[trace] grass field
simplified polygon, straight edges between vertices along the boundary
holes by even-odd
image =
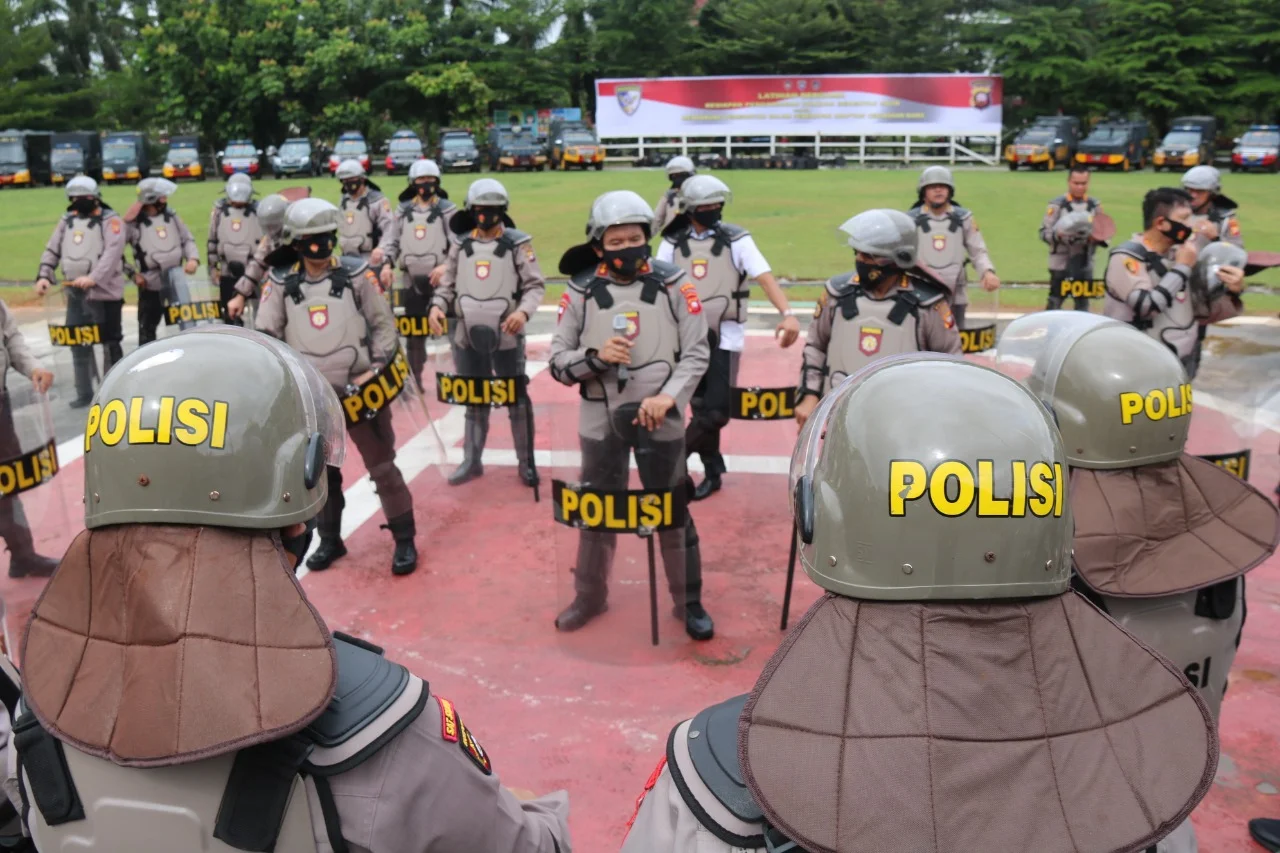
[[[904,208],[914,202],[918,169],[808,171],[727,171],[717,173],[736,193],[725,218],[749,228],[777,275],[791,279],[822,279],[851,267],[850,251],[837,236],[838,225],[862,209],[885,206]],[[974,211],[1002,281],[1045,281],[1046,249],[1036,234],[1048,200],[1065,190],[1065,173],[1012,173],[1002,169],[956,169],[957,200]],[[602,172],[509,174],[501,176],[512,197],[511,215],[520,227],[533,235],[544,271],[554,276],[560,253],[581,239],[589,205],[597,195],[610,189],[632,188],[654,203],[667,184],[660,170],[609,169]],[[42,248],[66,204],[62,189],[0,190],[0,280],[23,282],[33,280]],[[1240,204],[1242,230],[1250,248],[1280,249],[1280,207],[1274,204],[1280,181],[1275,175],[1224,175],[1224,191]],[[1091,190],[1116,220],[1123,237],[1140,228],[1140,200],[1148,188],[1177,183],[1178,175],[1146,173],[1095,173]],[[212,203],[222,194],[220,180],[183,184],[170,202],[196,234],[202,257]],[[134,200],[133,186],[106,187],[104,197],[121,212]],[[340,187],[331,177],[309,180],[317,195],[337,201]],[[444,187],[460,202],[473,175],[445,176]],[[374,177],[392,199],[404,185],[404,178]],[[267,180],[256,182],[259,196],[292,182]],[[1280,287],[1280,270],[1272,270],[1252,281]],[[1017,298],[1009,292],[1001,304]]]

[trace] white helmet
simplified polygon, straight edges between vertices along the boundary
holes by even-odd
[[[1191,190],[1205,190],[1216,194],[1221,191],[1221,177],[1218,169],[1208,165],[1198,165],[1188,170],[1181,179],[1181,184],[1184,189]]]
[[[412,182],[419,178],[428,177],[441,177],[441,172],[439,166],[434,160],[428,159],[420,159],[415,161],[410,167],[408,174],[409,181]]]
[[[688,156],[678,155],[671,158],[666,164],[665,171],[668,176],[672,176],[679,173],[694,174],[696,170],[694,163]]]
[[[496,207],[506,208],[509,204],[509,196],[503,184],[494,178],[483,178],[475,181],[469,187],[464,204],[465,209],[469,210],[477,206]]]
[[[178,190],[178,186],[173,182],[163,178],[148,178],[140,182],[137,187],[138,200],[144,205],[156,204],[162,198],[169,198]]]
[[[235,173],[227,180],[224,190],[228,200],[234,203],[247,203],[253,195],[253,186],[251,177],[243,173]]]
[[[848,245],[857,251],[876,257],[889,258],[893,264],[902,269],[909,269],[916,264],[918,242],[916,226],[911,217],[901,211],[890,209],[872,209],[858,214],[841,225],[840,230],[848,235]]]
[[[688,212],[702,205],[726,204],[732,201],[732,192],[723,181],[711,175],[694,175],[683,183],[679,191],[679,198],[680,210]]]
[[[99,197],[99,192],[97,184],[92,178],[82,174],[79,174],[72,178],[67,184],[65,188],[65,192],[68,198],[82,197],[84,196]]]
[[[918,190],[922,191],[929,186],[936,185],[944,185],[950,187],[954,192],[955,184],[951,171],[944,166],[934,165],[923,168],[918,183]]]
[[[359,177],[365,177],[366,173],[359,160],[355,159],[347,159],[340,162],[335,172],[335,177],[341,181]]]
[[[587,224],[587,235],[593,240],[600,240],[608,228],[616,225],[633,224],[642,225],[647,237],[651,228],[654,212],[647,202],[635,192],[628,190],[617,190],[604,193],[596,199],[592,206],[589,220]]]
[[[290,205],[286,209],[282,231],[282,242],[287,244],[306,236],[335,232],[339,229],[340,212],[336,206],[326,200],[317,198],[304,198]]]

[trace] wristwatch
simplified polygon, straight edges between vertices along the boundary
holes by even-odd
[[[796,316],[795,311],[789,308],[786,310],[781,312],[781,315],[783,318]]]

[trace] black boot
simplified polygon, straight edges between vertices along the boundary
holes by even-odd
[[[482,422],[478,412],[469,409],[465,420],[464,443],[464,461],[448,478],[449,485],[454,486],[460,485],[481,477],[484,472],[481,460],[487,436],[488,425],[487,421]]]
[[[411,574],[416,568],[418,557],[415,542],[416,529],[412,510],[393,519],[389,519],[387,524],[381,526],[390,531],[395,543],[392,565],[392,573],[397,576]]]
[[[607,602],[590,600],[579,595],[555,620],[555,627],[562,632],[573,632],[583,627],[608,609]]]
[[[315,551],[307,561],[307,567],[312,571],[322,571],[328,569],[334,562],[347,554],[347,550],[341,538],[337,537],[327,537],[322,535],[318,546]]]
[[[721,478],[718,474],[714,475],[708,474],[701,483],[697,485],[694,491],[693,500],[697,501],[706,499],[712,494],[720,490],[722,486]]]
[[[58,561],[32,552],[10,555],[10,563],[8,573],[11,578],[36,577],[49,577],[58,566]]]
[[[524,402],[512,409],[511,420],[513,443],[517,458],[519,476],[522,483],[531,488],[537,486],[540,482],[534,459],[532,414],[528,403]]]
[[[693,602],[683,608],[677,607],[674,612],[677,618],[683,617],[687,634],[694,640],[703,641],[711,639],[714,635],[714,624],[712,619],[700,602]]]
[[[93,398],[91,394],[87,396],[78,396],[69,402],[69,408],[75,409],[79,409],[87,407],[91,404]]]
[[[1276,819],[1258,818],[1249,821],[1248,826],[1250,834],[1255,841],[1269,851],[1280,851],[1280,820]]]

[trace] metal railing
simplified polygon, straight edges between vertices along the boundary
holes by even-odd
[[[955,164],[971,163],[992,166],[1000,164],[1000,137],[994,134],[948,135],[771,136],[731,137],[621,137],[600,140],[608,161],[633,161],[657,153],[690,156],[703,153],[720,154],[727,158],[784,153],[804,153],[825,162],[841,158],[845,164],[896,163],[906,165],[928,162]]]

